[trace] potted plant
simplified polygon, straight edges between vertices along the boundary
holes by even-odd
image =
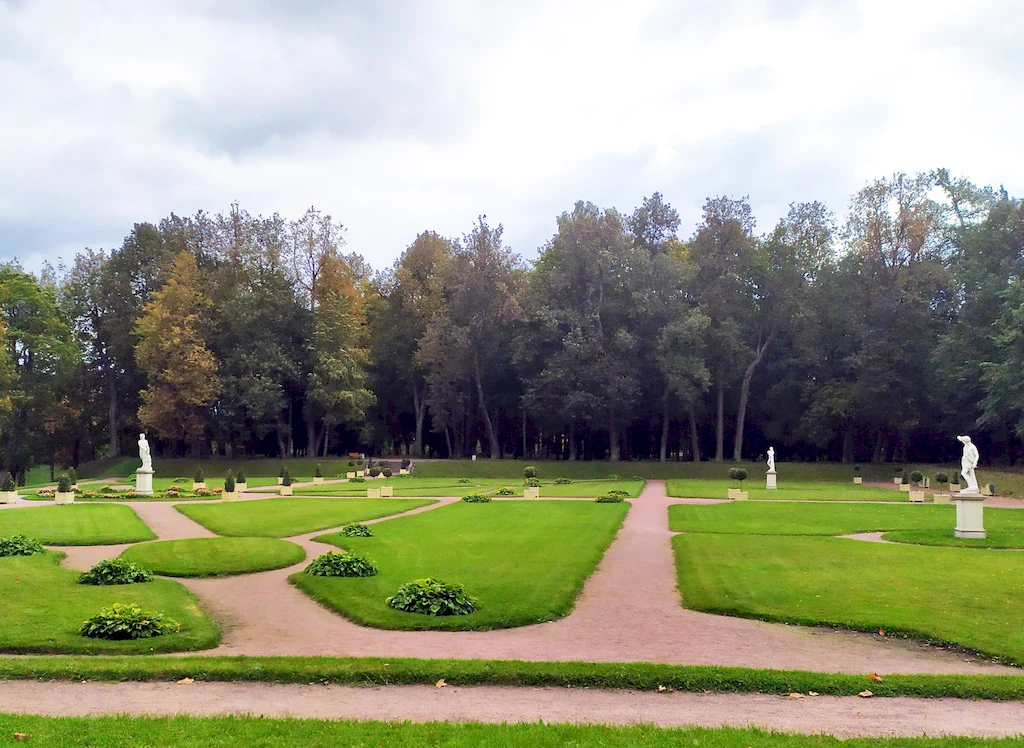
[[[225,476],[224,485],[224,489],[221,497],[223,501],[232,501],[237,500],[238,496],[237,489],[236,480],[233,472],[229,469]]]
[[[995,484],[990,482],[983,487],[983,495],[991,496],[995,496]]]
[[[284,477],[287,472],[286,466],[282,465],[279,470],[278,479],[278,484],[279,486],[283,485],[283,481]]]
[[[748,477],[747,471],[742,468],[733,467],[728,470],[728,478],[739,484],[739,488],[735,486],[728,489],[728,498],[736,500],[743,500],[748,498],[748,494],[742,490],[742,481]]]
[[[200,467],[196,469],[193,479],[192,491],[196,491],[207,488],[206,487],[204,470]]]
[[[920,503],[924,501],[924,491],[921,485],[924,478],[922,472],[918,470],[910,471],[909,478],[911,485],[909,492],[909,498],[911,502]]]
[[[324,479],[323,468],[321,463],[317,463],[315,467],[313,482],[314,485],[319,485],[324,483]]]
[[[863,479],[861,475],[861,468],[858,464],[853,467],[854,474],[853,483],[859,485],[863,483]]]
[[[59,477],[57,485],[57,490],[55,494],[55,503],[60,505],[67,504],[73,504],[75,496],[70,479],[66,472]]]
[[[950,484],[949,488],[951,493],[959,492],[963,486],[960,483],[960,474],[959,469],[954,469],[951,474]]]
[[[399,474],[402,475],[408,475],[411,464],[411,460],[407,458],[402,458],[401,462]]]
[[[67,474],[71,483],[71,490],[77,490],[78,488],[77,474],[74,467],[68,467]]]
[[[910,484],[908,472],[904,471],[903,472],[900,479],[899,486],[901,491],[908,492],[910,491]]]
[[[235,480],[236,486],[236,491],[243,492],[247,490],[247,479],[245,474],[244,469],[240,468],[237,473]]]
[[[279,495],[284,496],[293,496],[292,482],[292,478],[288,469],[283,467],[281,471],[283,474],[279,478],[280,484]]]
[[[375,479],[381,476],[382,471],[381,468],[374,466],[369,469],[369,476]]]
[[[388,483],[393,474],[393,472],[391,468],[386,467],[382,469],[381,473],[385,480],[386,485],[381,490],[381,498],[388,498],[393,497],[393,488]]]
[[[903,481],[902,478],[904,470],[902,466],[895,466],[895,476],[893,480],[894,484],[900,485]]]
[[[15,481],[13,475],[9,472],[5,471],[1,482],[0,480],[0,503],[12,503],[16,502],[18,496],[17,494]]]

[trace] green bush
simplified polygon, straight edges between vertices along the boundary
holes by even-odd
[[[572,483],[571,479],[564,477],[559,477],[554,480],[554,485],[567,485]]]
[[[961,475],[960,474],[960,470],[956,467],[951,474],[951,483],[960,484]]]
[[[386,604],[393,608],[403,611],[433,616],[464,615],[474,612],[478,606],[478,601],[466,593],[462,584],[448,582],[431,577],[415,580],[402,586],[393,596],[386,598]]]
[[[939,484],[945,484],[949,483],[949,475],[945,472],[940,471],[935,474],[935,481]]]
[[[314,473],[314,477],[318,478],[322,478],[324,477],[322,464],[317,462]]]
[[[728,470],[728,479],[736,481],[737,477],[738,468],[734,467],[730,467]]]
[[[607,495],[624,499],[629,497],[629,493],[626,491],[618,489],[612,489],[605,494]]]
[[[534,477],[535,478],[527,478],[524,483],[528,487],[540,487],[541,483],[539,479]]]
[[[348,482],[353,483],[365,483],[366,479],[365,478],[360,476],[356,476],[356,477],[349,479],[348,478]]]
[[[909,477],[910,481],[916,484],[919,484],[925,478],[922,472],[918,470],[913,470],[915,471],[910,472]]]
[[[44,552],[43,545],[36,540],[23,535],[16,535],[9,537],[0,538],[0,557],[19,556],[26,556],[35,555]]]
[[[68,467],[67,474],[69,478],[70,482],[72,486],[76,485],[78,481],[76,470],[72,467]]]
[[[742,468],[736,468],[736,479],[741,483],[748,478],[748,473],[746,469]]]
[[[857,465],[856,464],[853,468],[853,470],[855,475],[859,475],[861,472],[861,466]]]
[[[193,477],[193,481],[197,483],[205,483],[205,474],[202,467],[198,467],[195,472]]]
[[[331,551],[316,558],[306,567],[305,572],[310,575],[326,577],[367,577],[376,575],[378,571],[377,566],[367,558],[356,553],[350,552],[342,553]]]
[[[534,466],[528,466],[524,468],[524,477],[527,479],[533,479],[537,477],[537,468]]]
[[[349,467],[353,467],[355,466],[355,462],[350,460],[349,462],[348,460],[348,465]]]
[[[233,472],[229,469],[225,475],[224,486],[224,492],[230,493],[235,491],[236,485],[236,481]]]
[[[340,531],[340,534],[347,537],[372,537],[373,533],[370,527],[364,524],[356,522],[358,523],[351,523],[342,527]]]
[[[457,482],[460,484],[469,484],[471,483],[470,479],[466,478],[459,478]]]
[[[129,640],[150,638],[180,631],[181,627],[178,622],[159,613],[145,613],[136,603],[126,604],[115,603],[109,608],[102,609],[100,614],[84,622],[79,632],[83,637],[113,640]]]
[[[901,480],[901,484],[908,484],[909,482],[909,477],[907,472],[903,470]]]
[[[901,465],[897,465],[894,469],[895,473],[893,474],[898,475],[902,475],[904,469]]]
[[[470,495],[463,496],[461,500],[467,503],[487,503],[491,501],[491,497],[480,494],[468,494]]]
[[[57,484],[57,491],[62,493],[66,493],[71,491],[72,484],[69,476],[65,473],[59,477]]]
[[[282,481],[281,486],[292,486],[292,478],[288,469],[287,468],[283,468],[281,477]]]
[[[4,472],[2,481],[0,481],[0,491],[7,492],[12,492],[16,490],[16,486],[14,476],[9,472]]]
[[[183,477],[181,477],[173,479],[172,483],[175,484],[184,484],[192,482],[188,479]]]
[[[392,468],[384,467],[381,473],[385,479],[389,479],[393,474]]]
[[[120,585],[151,582],[153,576],[151,572],[135,564],[120,558],[104,559],[94,565],[91,569],[83,573],[79,579],[79,584],[98,585]]]
[[[236,481],[239,483],[246,483],[247,479],[243,469],[241,468],[237,471]]]
[[[501,496],[505,497],[510,496],[516,496],[516,491],[512,487],[504,486],[495,491],[495,496]]]
[[[411,460],[407,458],[403,458],[401,461],[401,468],[404,469],[408,469],[411,464]]]
[[[610,492],[596,498],[595,501],[597,503],[621,503],[624,501],[624,497],[616,495],[614,495]]]
[[[371,467],[368,472],[371,478],[375,478],[381,475],[382,470],[378,467]]]
[[[278,477],[283,478],[287,471],[286,467],[283,464],[279,469]]]

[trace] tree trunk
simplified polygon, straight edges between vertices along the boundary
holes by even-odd
[[[873,454],[872,461],[874,463],[878,463],[882,461],[886,443],[883,430],[879,429]]]
[[[527,424],[526,413],[524,409],[522,412],[522,455],[523,459],[527,459]]]
[[[669,388],[666,384],[663,394],[662,403],[663,408],[662,413],[662,423],[660,447],[660,462],[665,463],[667,460],[667,448],[669,432],[669,399],[670,393]]]
[[[490,417],[487,409],[480,373],[479,357],[474,353],[475,371],[475,378],[480,409],[483,415],[489,443],[489,457],[493,460],[496,456],[497,448],[498,444]]]
[[[701,451],[694,409],[691,405],[688,412],[689,419],[690,435],[692,454],[692,462],[701,462]]]
[[[326,458],[328,450],[330,429],[325,422],[322,435],[322,449],[321,456]]]
[[[314,419],[311,418],[307,424],[307,442],[306,455],[309,457],[315,457],[317,453],[317,448],[318,444],[316,424]]]
[[[610,418],[609,427],[610,453],[610,461],[615,462],[620,460],[619,438],[616,415],[612,413]]]
[[[452,444],[450,430],[446,424],[444,431],[446,441],[447,449],[447,456],[450,460],[453,456],[452,451]]]
[[[413,448],[413,456],[419,457],[423,457],[423,429],[425,417],[425,411],[426,405],[425,400],[421,400],[419,388],[414,376],[413,386],[414,392],[415,426],[415,436]]]
[[[108,430],[109,452],[110,457],[120,457],[119,446],[117,415],[118,413],[117,390],[116,382],[112,374],[108,371],[109,380],[108,385]]]
[[[737,462],[741,461],[745,421],[745,414],[747,406],[751,381],[757,367],[762,360],[775,335],[773,332],[762,344],[759,339],[754,358],[746,368],[741,387],[740,399],[738,408],[737,421],[734,443],[734,451],[733,460]]]
[[[576,428],[575,419],[570,419],[569,432],[569,461],[577,461],[577,451]]]
[[[724,388],[720,378],[717,388],[717,412],[716,435],[716,447],[715,462],[724,462]]]
[[[847,428],[844,433],[842,451],[842,463],[849,463],[853,461],[853,433],[852,428]]]

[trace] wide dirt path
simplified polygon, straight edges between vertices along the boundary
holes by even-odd
[[[682,500],[667,498],[663,481],[650,481],[627,515],[624,525],[585,587],[572,613],[563,620],[519,628],[480,632],[425,632],[391,631],[361,627],[320,606],[288,583],[286,577],[305,566],[222,579],[182,580],[226,628],[222,644],[204,655],[329,655],[553,661],[637,661],[868,673],[1021,672],[926,646],[857,633],[783,625],[700,613],[681,608],[668,526],[667,506]],[[329,548],[311,541],[312,533],[295,538],[312,557]],[[427,511],[458,500],[453,498],[413,512]]]
[[[58,716],[93,716],[105,714],[206,716],[247,714],[271,717],[378,720],[512,722],[557,722],[625,725],[643,723],[661,726],[757,727],[779,731],[868,737],[961,735],[983,737],[1014,736],[1024,731],[1024,703],[903,698],[809,697],[802,699],[754,694],[697,694],[549,688],[399,686],[373,688],[235,683],[127,683],[117,684],[57,682],[0,681],[0,702],[7,713]]]

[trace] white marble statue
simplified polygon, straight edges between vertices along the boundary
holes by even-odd
[[[768,472],[776,472],[775,459],[775,452],[773,447],[769,447],[767,454],[767,460]]]
[[[961,491],[961,493],[971,493],[975,494],[979,493],[979,488],[976,476],[975,471],[980,459],[980,455],[978,450],[969,436],[965,435],[955,437],[964,445],[961,462],[961,473],[968,483]]]
[[[144,433],[140,434],[138,443],[139,447],[139,455],[142,462],[141,472],[153,472],[151,453],[149,444]]]

